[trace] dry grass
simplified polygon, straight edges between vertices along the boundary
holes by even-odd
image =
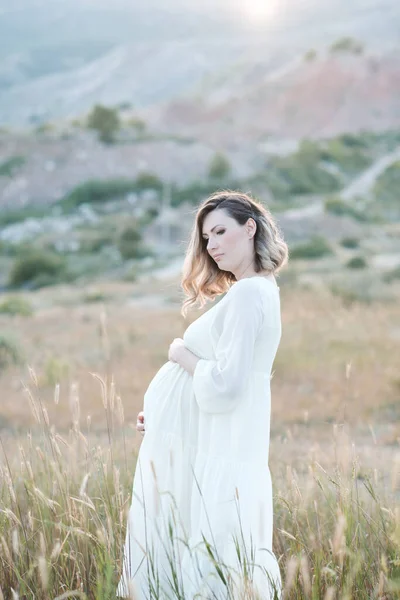
[[[132,449],[132,432],[126,428],[122,405],[113,384],[97,378],[102,394],[102,406],[107,428],[103,434],[81,432],[79,425],[80,401],[78,393],[70,407],[71,428],[61,435],[49,418],[47,409],[37,396],[36,374],[32,372],[30,382],[26,389],[34,424],[28,434],[17,439],[2,434],[0,474],[3,485],[0,492],[0,588],[4,598],[36,598],[40,599],[74,597],[102,600],[115,598],[115,589],[120,570],[134,464]],[[328,462],[323,450],[313,449],[313,457],[304,453],[298,466],[280,453],[277,441],[273,442],[270,461],[274,487],[274,551],[279,561],[284,587],[283,600],[324,599],[390,600],[398,597],[400,568],[400,512],[396,501],[399,491],[399,454],[392,453],[385,465],[385,475],[390,474],[389,484],[382,485],[386,478],[376,469],[370,475],[347,432],[335,425],[329,443],[335,458],[329,467],[322,466]],[[247,583],[243,600],[258,600]],[[166,596],[156,593],[152,598],[165,600]],[[176,593],[168,597],[182,600],[183,596]],[[231,600],[238,600],[240,596],[230,595]]]
[[[96,286],[111,299],[103,303],[81,303],[86,291],[63,287],[56,291],[43,290],[29,296],[37,311],[32,317],[10,317],[0,314],[0,330],[16,332],[27,363],[0,374],[2,397],[0,421],[27,427],[31,418],[26,408],[22,384],[29,376],[27,365],[31,366],[38,375],[40,396],[58,427],[67,426],[69,388],[74,381],[79,386],[82,420],[90,415],[93,426],[101,428],[105,426],[98,386],[89,372],[114,378],[125,408],[127,422],[134,421],[147,386],[159,367],[167,360],[168,347],[174,337],[181,337],[189,322],[198,316],[193,313],[186,323],[179,313],[178,287],[176,283],[161,284],[149,283],[147,287],[121,283]],[[400,409],[397,403],[400,383],[397,355],[400,334],[399,321],[400,311],[395,303],[352,304],[346,307],[341,300],[323,289],[309,290],[282,286],[283,337],[274,366],[272,427],[278,431],[288,424],[303,423],[319,428],[334,422],[347,422],[367,429],[372,425],[395,421]],[[60,401],[55,411],[52,404],[54,384],[57,379],[60,384]],[[388,430],[388,434],[394,443],[400,432]]]
[[[106,303],[81,304],[84,291],[64,288],[29,295],[36,309],[33,317],[0,317],[0,328],[16,332],[28,362],[1,375],[2,400],[0,418],[8,426],[1,429],[0,468],[0,587],[5,598],[51,598],[71,596],[101,600],[115,597],[115,585],[119,571],[136,454],[141,438],[133,428],[147,384],[166,358],[170,341],[182,335],[187,325],[180,316],[175,285],[163,284],[163,294],[171,299],[157,307],[133,301],[140,291],[150,296],[158,284],[150,282],[146,289],[124,284],[98,286],[110,298]],[[389,600],[400,596],[400,463],[398,413],[399,376],[397,355],[399,332],[398,308],[392,304],[354,304],[348,308],[324,290],[286,289],[281,283],[283,336],[275,365],[270,460],[274,493],[274,548],[284,579],[284,599]]]

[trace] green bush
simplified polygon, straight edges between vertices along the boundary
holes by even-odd
[[[291,259],[317,259],[329,255],[334,254],[330,246],[327,241],[323,237],[319,236],[315,236],[308,241],[290,248],[289,253]]]
[[[371,164],[373,159],[366,150],[366,149],[361,146],[351,146],[348,144],[348,140],[343,140],[340,136],[325,143],[321,150],[321,159],[336,165],[342,172],[348,175],[355,175],[367,168]]]
[[[152,173],[148,172],[142,172],[137,175],[136,181],[136,191],[141,192],[147,190],[161,191],[164,185],[161,179],[156,175]]]
[[[392,219],[396,220],[400,219],[400,161],[397,161],[387,168],[378,178],[373,189],[373,193],[377,203],[375,210],[377,210],[387,219]]]
[[[127,179],[111,179],[107,180],[90,180],[76,187],[61,200],[57,204],[65,210],[72,210],[85,203],[95,204],[96,203],[103,203],[136,191],[136,181]]]
[[[342,37],[334,42],[330,47],[330,51],[333,53],[337,53],[342,52],[358,54],[362,53],[363,49],[363,45],[359,42],[353,38],[349,37]]]
[[[317,55],[317,53],[315,49],[311,49],[307,51],[304,56],[305,61],[310,62],[314,61],[316,59]]]
[[[68,276],[65,258],[53,253],[39,250],[35,250],[28,254],[24,254],[16,259],[9,276],[9,286],[14,287],[19,287],[28,284],[29,287],[37,288],[67,280]]]
[[[13,337],[2,334],[0,334],[0,370],[6,369],[7,367],[15,364],[19,364],[22,362],[23,358],[22,352],[20,350],[17,341]]]
[[[2,240],[0,240],[0,256],[12,256],[14,252],[14,245],[8,242],[6,242]]]
[[[324,200],[324,205],[325,211],[338,216],[347,216],[361,222],[369,221],[369,217],[366,212],[363,212],[353,207],[338,197],[329,197]]]
[[[343,247],[351,249],[354,249],[359,247],[359,241],[357,238],[351,237],[345,237],[341,239],[340,243]]]
[[[149,249],[143,246],[142,241],[142,236],[139,230],[137,223],[134,223],[125,228],[123,232],[122,232],[118,241],[118,250],[120,251],[121,255],[124,260],[135,259],[139,259],[149,255],[150,253]]]
[[[268,168],[267,177],[270,181],[269,187],[274,194],[282,195],[293,194],[300,195],[318,193],[329,193],[339,190],[341,186],[341,181],[339,177],[326,170],[321,163],[321,152],[317,144],[308,140],[304,140],[301,144],[297,152],[289,156],[283,157],[273,157],[270,161]]]
[[[81,232],[79,239],[80,248],[79,251],[81,253],[96,253],[100,251],[105,247],[115,244],[115,236],[114,232],[110,231],[99,231],[85,230]]]
[[[223,181],[227,178],[231,171],[231,165],[229,161],[225,155],[221,152],[217,152],[213,157],[210,162],[208,173],[209,179],[216,181]]]
[[[120,119],[117,110],[100,105],[95,105],[88,117],[87,123],[88,127],[97,131],[98,132],[99,140],[105,143],[111,143],[115,141],[116,134],[120,127]]]
[[[346,263],[346,267],[352,269],[363,269],[367,267],[367,262],[365,258],[361,256],[354,256]]]
[[[90,180],[76,187],[57,203],[66,212],[72,211],[80,205],[85,203],[94,204],[99,204],[123,197],[130,193],[139,193],[148,190],[160,191],[163,187],[163,183],[155,174],[144,172],[139,174],[135,180],[125,178],[102,180]]]
[[[349,148],[354,148],[366,150],[370,147],[371,140],[369,136],[364,134],[359,134],[346,133],[339,135],[336,139],[337,142]]]
[[[25,164],[26,160],[23,156],[17,155],[11,157],[2,163],[0,165],[0,176],[12,177],[17,169],[21,168]]]
[[[11,224],[23,221],[29,218],[43,218],[49,214],[49,208],[41,207],[28,206],[20,209],[2,209],[0,216],[0,227],[5,227]]]
[[[400,280],[400,265],[391,270],[384,274],[383,279],[386,283],[391,283],[394,281]]]
[[[363,137],[358,137],[358,144],[356,136],[345,134],[324,142],[318,151],[321,159],[335,165],[344,173],[350,175],[354,175],[367,168],[372,162],[373,158],[370,154],[368,145]]]
[[[0,303],[0,313],[12,315],[32,316],[33,310],[32,306],[30,302],[23,298],[18,296],[9,297],[4,300]]]

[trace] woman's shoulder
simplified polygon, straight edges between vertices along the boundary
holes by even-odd
[[[228,291],[227,294],[236,295],[245,298],[260,297],[270,293],[279,293],[279,288],[274,280],[268,278],[255,276],[253,277],[245,278],[241,279],[234,283]]]

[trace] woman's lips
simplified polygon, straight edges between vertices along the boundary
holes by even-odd
[[[220,259],[223,255],[224,254],[217,254],[219,255],[214,256],[215,261],[216,260]]]

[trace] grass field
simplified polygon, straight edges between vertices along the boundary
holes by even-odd
[[[62,286],[26,294],[35,309],[30,317],[0,315],[1,334],[13,336],[21,357],[19,363],[1,370],[0,447],[0,598],[72,598],[115,599],[136,454],[142,438],[135,431],[136,413],[141,409],[144,392],[158,368],[167,360],[168,346],[174,337],[181,337],[189,322],[198,316],[193,313],[185,323],[180,314],[177,282],[150,282],[146,284],[98,284],[96,291]],[[399,310],[395,302],[347,303],[322,287],[314,290],[281,284],[283,335],[273,373],[270,462],[274,494],[274,550],[280,565],[284,586],[284,598],[321,600],[380,599],[400,598],[400,401],[400,375],[398,367]],[[255,598],[249,589],[242,598]],[[244,426],[243,436],[251,434]]]

